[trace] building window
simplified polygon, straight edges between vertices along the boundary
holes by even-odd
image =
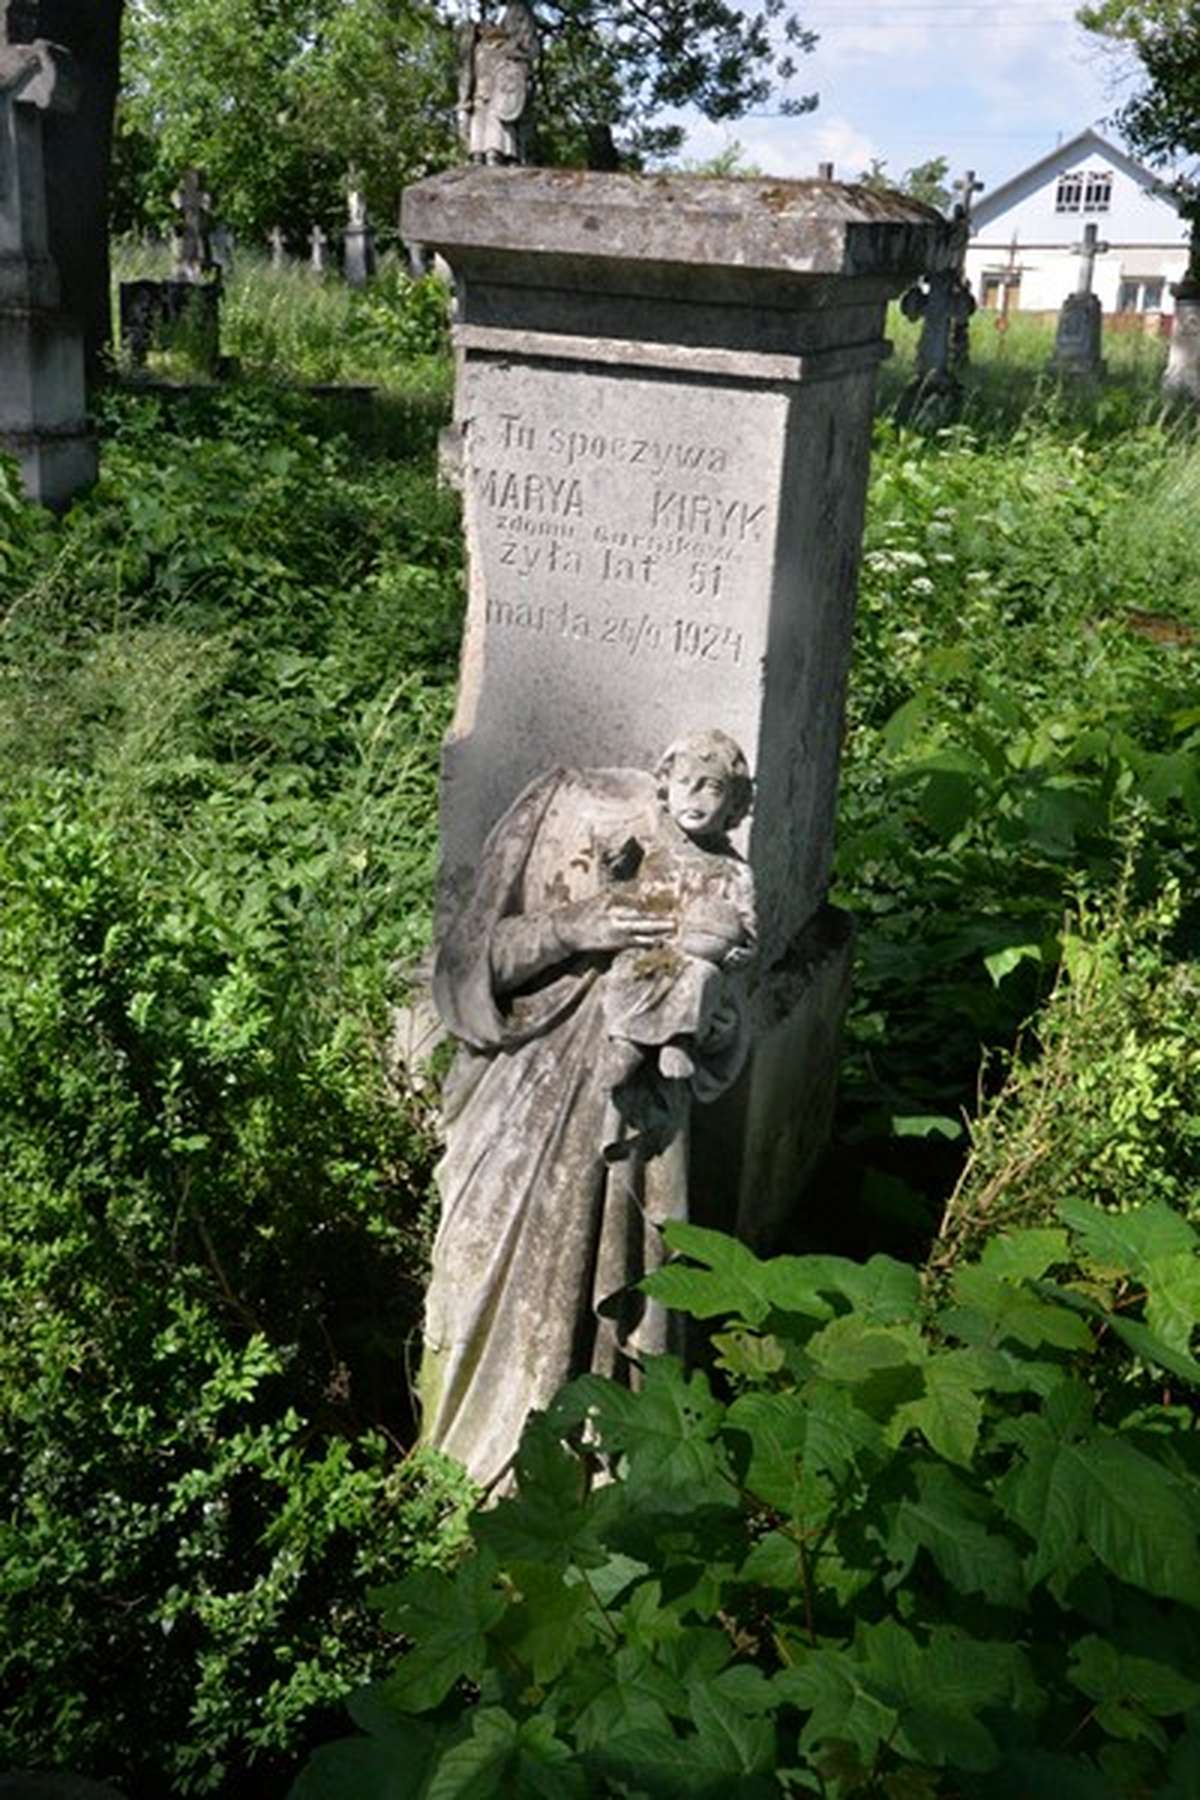
[[[1060,175],[1058,182],[1055,207],[1058,213],[1103,213],[1110,211],[1112,191],[1112,174],[1107,171],[1076,171]]]
[[[1060,175],[1056,199],[1056,211],[1062,213],[1081,211],[1083,188],[1083,177],[1081,173]]]
[[[1165,283],[1163,279],[1134,279],[1126,278],[1119,283],[1117,310],[1123,313],[1146,312],[1157,312],[1162,310],[1163,294]]]
[[[1112,175],[1107,172],[1092,172],[1084,176],[1083,211],[1087,213],[1107,212],[1110,208],[1112,189]]]

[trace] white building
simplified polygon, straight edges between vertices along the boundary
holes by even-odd
[[[1088,223],[1095,224],[1103,250],[1095,260],[1093,287],[1106,313],[1173,312],[1171,284],[1183,278],[1188,259],[1188,225],[1179,217],[1164,181],[1089,128],[982,197],[974,205],[965,273],[981,306],[1003,311],[1056,311],[1078,282],[1079,260],[1076,248]]]

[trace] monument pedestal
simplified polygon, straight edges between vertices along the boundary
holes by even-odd
[[[54,510],[64,510],[74,495],[94,481],[97,473],[97,446],[82,414],[84,371],[82,336],[76,323],[57,309],[0,304],[0,448],[15,456],[20,464],[24,489],[29,498]]]
[[[825,181],[775,182],[471,168],[435,176],[405,193],[402,234],[439,251],[453,269],[458,291],[456,421],[460,429],[470,591],[457,712],[443,755],[440,917],[452,916],[471,886],[487,831],[532,777],[554,767],[654,769],[665,748],[686,734],[717,727],[743,746],[755,778],[754,814],[737,841],[754,870],[760,941],[750,997],[756,1042],[751,1066],[725,1101],[693,1110],[693,1212],[765,1243],[786,1219],[827,1133],[846,980],[848,933],[825,908],[877,366],[890,349],[882,335],[887,301],[945,254],[946,225],[918,202]]]

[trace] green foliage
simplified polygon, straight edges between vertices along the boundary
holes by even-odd
[[[166,222],[181,169],[194,164],[204,169],[223,219],[261,242],[272,226],[320,220],[328,229],[342,225],[347,174],[353,169],[377,221],[396,221],[402,188],[422,175],[460,160],[455,123],[459,8],[412,0],[138,0],[127,11],[116,149],[117,223],[123,231]],[[542,36],[535,117],[538,163],[585,164],[604,153],[635,164],[680,147],[683,128],[659,122],[666,111],[693,104],[707,119],[732,120],[775,95],[783,111],[807,112],[816,99],[788,97],[798,57],[816,42],[780,0],[751,13],[720,0],[662,0],[651,8],[626,0],[605,7],[592,0],[540,0],[535,9]]]
[[[323,280],[300,262],[273,269],[259,253],[240,252],[225,284],[221,309],[221,347],[234,366],[249,377],[276,380],[375,385],[424,403],[438,413],[448,404],[448,290],[436,277],[411,278],[394,255],[384,256],[377,275],[363,290],[350,289],[336,275]],[[171,257],[165,247],[122,238],[114,244],[114,281],[163,277],[170,273]],[[176,334],[168,333],[163,354],[151,352],[147,371],[152,377],[194,381],[205,373]]]
[[[1200,611],[1192,496],[1200,475],[1194,445],[1153,424],[1117,435],[1068,432],[1051,417],[1030,419],[999,444],[982,429],[956,428],[929,437],[880,425],[862,574],[835,895],[859,918],[859,963],[852,1003],[841,1129],[868,1165],[868,1206],[892,1212],[891,1230],[937,1222],[912,1190],[953,1184],[964,1109],[973,1109],[981,1045],[1008,1052],[1024,1022],[1051,991],[1064,949],[1064,922],[1083,903],[1092,939],[1105,915],[1124,916],[1125,948],[1110,947],[1114,977],[1092,1007],[1088,1044],[1115,1030],[1146,1045],[1163,1079],[1164,1118],[1188,1103],[1186,1066],[1173,1055],[1187,1013],[1189,976],[1171,968],[1193,943],[1190,908],[1173,934],[1151,931],[1148,919],[1173,880],[1186,884],[1200,845],[1200,725],[1194,709]],[[1089,1118],[1093,1152],[1109,1102],[1099,1097],[1103,1069],[1110,1098],[1121,1084],[1116,1057],[1091,1065],[1078,1031],[1079,1056],[1055,1063],[1064,1129],[1049,1132],[1031,1180],[1049,1206],[1086,1159],[1065,1118]],[[1181,1200],[1197,1170],[1145,1121],[1141,1162],[1162,1169],[1160,1192]],[[1140,956],[1146,968],[1140,991],[1162,1007],[1154,1025],[1129,973]],[[1133,1163],[1109,1199],[1139,1200]],[[1097,1105],[1077,1104],[1078,1083],[1091,1081]]]
[[[1159,1204],[1122,1218],[1073,1203],[1054,1227],[1000,1234],[929,1297],[913,1268],[886,1258],[789,1257],[763,1262],[719,1234],[680,1224],[665,1228],[677,1260],[644,1284],[659,1301],[721,1324],[712,1340],[723,1389],[668,1358],[650,1360],[639,1392],[585,1376],[526,1427],[512,1495],[470,1520],[474,1551],[454,1573],[413,1575],[374,1596],[385,1622],[412,1646],[352,1710],[366,1737],[322,1748],[292,1790],[293,1800],[427,1800],[444,1795],[768,1796],[783,1793],[906,1796],[1185,1793],[1198,1748],[1200,1685],[1191,1675],[1200,1645],[1200,1477],[1192,1423],[1200,1371],[1189,1350],[1200,1316],[1195,1230]]]
[[[329,434],[319,402],[235,387],[172,400],[108,399],[102,482],[60,522],[18,503],[6,468],[0,488],[0,808],[0,1471],[7,1500],[0,1536],[0,1764],[73,1767],[115,1777],[128,1794],[274,1792],[335,1699],[379,1668],[384,1641],[360,1591],[450,1551],[467,1484],[438,1457],[396,1458],[412,1429],[403,1370],[419,1307],[433,1145],[426,1113],[412,1095],[400,1106],[385,1081],[389,970],[424,946],[433,849],[432,788],[460,607],[454,512],[424,470]]]

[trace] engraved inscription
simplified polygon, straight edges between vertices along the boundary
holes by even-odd
[[[756,493],[748,455],[699,431],[694,435],[650,437],[613,427],[610,410],[594,425],[584,417],[563,421],[500,408],[476,433],[470,492],[483,535],[487,626],[498,631],[549,635],[638,660],[668,659],[729,668],[748,664],[752,658],[734,612],[764,576],[773,526],[773,505]],[[711,409],[704,417],[724,423],[724,413]]]
[[[687,660],[741,665],[745,651],[743,634],[731,626],[678,616],[660,621],[649,613],[607,614],[597,619],[563,601],[556,604],[541,604],[528,601],[511,602],[489,596],[486,605],[486,620],[489,627],[559,636],[577,641],[591,640],[636,659],[641,654],[663,653]]]

